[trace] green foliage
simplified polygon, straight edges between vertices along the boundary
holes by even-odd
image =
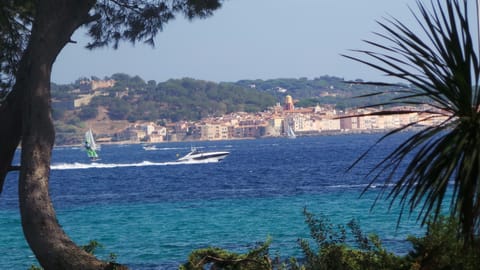
[[[81,120],[85,120],[92,119],[96,118],[98,114],[98,109],[95,107],[91,106],[87,106],[83,108],[82,108],[78,114],[78,116]]]
[[[62,108],[53,108],[52,111],[52,118],[55,120],[59,120],[64,119],[65,114],[66,110]]]
[[[93,97],[90,104],[82,107],[77,115],[82,121],[95,117],[99,106],[107,107],[109,117],[114,120],[145,121],[153,121],[164,120],[173,122],[181,120],[198,120],[210,116],[217,116],[238,111],[257,112],[262,111],[275,104],[274,98],[269,94],[252,89],[224,83],[219,84],[205,81],[186,78],[179,80],[170,80],[156,85],[154,80],[146,82],[138,76],[133,77],[122,73],[117,73],[106,79],[112,79],[116,82],[114,87],[100,90],[105,94]],[[72,92],[69,100],[73,100],[78,97]],[[64,86],[56,86],[57,89],[68,89]],[[54,93],[65,93],[59,90]]]
[[[297,258],[293,257],[283,262],[277,256],[271,260],[269,250],[270,240],[245,254],[239,254],[216,248],[199,249],[192,252],[189,257],[189,261],[181,266],[180,270],[199,270],[207,268],[216,269],[255,270],[259,269],[306,270],[369,270],[373,269],[398,270],[409,270],[411,263],[406,259],[389,252],[382,246],[378,237],[374,235],[367,236],[363,234],[357,221],[353,220],[345,226],[332,224],[329,219],[323,216],[317,217],[304,208],[305,221],[309,228],[311,240],[299,239],[299,244],[305,257]],[[312,241],[316,248],[311,247]]]
[[[442,216],[435,222],[429,221],[426,234],[422,237],[409,237],[409,241],[413,244],[413,250],[407,255],[413,266],[412,269],[452,269],[477,270],[480,260],[480,242],[477,237],[475,245],[466,245],[461,237],[460,230],[455,218]]]
[[[88,253],[94,255],[97,250],[104,247],[102,244],[95,240],[90,240],[88,244],[81,246],[81,250],[82,249]],[[114,253],[110,253],[108,256],[108,261],[111,265],[115,265],[116,264],[115,262],[117,258],[117,255]]]
[[[342,78],[327,76],[322,76],[310,80],[306,78],[294,79],[288,79],[284,78],[265,80],[243,80],[233,83],[234,85],[241,86],[246,88],[254,86],[258,91],[268,93],[275,97],[278,102],[283,102],[286,94],[291,95],[294,99],[299,101],[294,106],[301,107],[311,107],[320,104],[328,104],[332,105],[343,104],[337,109],[351,108],[364,106],[368,103],[364,99],[354,98],[377,91],[392,92],[384,95],[378,95],[370,97],[369,102],[382,103],[387,101],[395,96],[395,93],[407,87],[406,85],[384,86],[376,86],[365,84],[360,80],[356,81],[361,83],[353,83],[344,81]]]
[[[86,47],[90,49],[111,46],[116,49],[121,41],[126,41],[131,43],[142,42],[153,45],[155,36],[161,31],[168,22],[174,19],[176,15],[181,14],[190,19],[199,18],[205,18],[212,15],[214,11],[221,7],[222,0],[194,1],[190,0],[164,1],[139,0],[135,1],[125,0],[116,1],[93,1],[90,20],[84,22],[91,40]],[[22,55],[30,38],[30,32],[35,16],[35,12],[38,2],[30,0],[20,1],[2,1],[2,11],[0,19],[0,103],[15,81],[14,75]]]
[[[56,142],[61,142],[61,144],[69,145],[78,144],[78,142],[84,141],[83,140],[83,133],[85,129],[85,125],[81,124],[79,126],[64,124],[60,122],[60,123],[57,122],[55,126],[56,132],[56,136],[55,138]]]
[[[109,117],[113,120],[123,120],[127,119],[130,112],[132,110],[129,103],[126,100],[122,99],[112,99],[111,101],[110,99],[108,106],[109,110],[108,111]]]
[[[282,262],[277,255],[272,260],[269,253],[270,239],[245,254],[240,254],[213,247],[195,250],[190,254],[188,262],[180,266],[180,270],[201,270],[205,269],[246,270],[268,269],[291,270],[383,270],[455,269],[470,270],[478,269],[478,262],[480,262],[480,242],[477,237],[474,246],[466,245],[459,233],[460,229],[455,218],[448,218],[442,217],[435,221],[428,221],[426,234],[422,237],[408,237],[413,246],[413,250],[407,256],[399,256],[387,251],[382,245],[379,237],[373,234],[367,236],[362,231],[358,222],[353,219],[345,225],[333,225],[328,218],[322,215],[318,217],[304,209],[305,220],[310,232],[311,239],[298,239],[299,244],[303,252],[303,257],[297,258],[293,257]]]
[[[82,121],[75,115],[73,117],[69,118],[67,122],[65,124],[72,126],[77,126],[81,125]]]
[[[179,267],[180,270],[199,270],[206,269],[203,267],[209,267],[210,269],[225,270],[245,270],[249,269],[262,270],[268,270],[272,269],[272,263],[268,255],[269,251],[270,240],[267,241],[252,249],[245,254],[241,254],[230,252],[220,248],[212,247],[195,250],[189,256],[188,262]]]
[[[63,85],[59,85],[54,83],[51,83],[51,87],[50,85],[52,95],[55,99],[56,100],[66,101],[71,99],[72,96],[71,91],[75,89],[76,85],[74,84]]]
[[[167,1],[157,1],[139,0],[135,1],[120,0],[116,1],[97,1],[94,12],[98,19],[88,25],[88,33],[92,40],[87,47],[91,49],[101,47],[112,45],[116,49],[121,41],[125,41],[133,43],[141,41],[154,46],[154,38],[163,28],[167,22],[174,19],[176,14],[182,14],[190,19],[197,18],[204,18],[210,16],[216,9],[220,8],[222,0],[195,1],[189,0]]]
[[[93,255],[98,248],[102,248],[104,246],[97,241],[95,240],[90,240],[88,244],[81,246],[81,250],[82,249],[88,253]]]
[[[1,1],[0,26],[0,103],[1,103],[15,82],[15,73],[18,67],[18,64],[24,51],[27,46],[29,36],[32,25],[32,18],[35,12],[34,3],[36,1],[28,0],[21,1]]]
[[[364,236],[357,221],[352,219],[346,226],[340,225],[334,226],[327,217],[321,216],[318,218],[304,208],[304,213],[307,224],[310,230],[310,235],[317,247],[317,249],[312,248],[310,241],[303,239],[299,239],[299,243],[305,256],[303,265],[298,264],[298,260],[293,260],[292,269],[310,269],[327,270],[331,269],[348,270],[389,269],[408,269],[408,264],[406,260],[387,251],[382,247],[381,242],[376,235]],[[348,243],[354,243],[354,246],[349,246]],[[353,236],[353,241],[348,239]]]

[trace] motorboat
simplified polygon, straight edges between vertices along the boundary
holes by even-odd
[[[218,162],[222,160],[228,156],[230,152],[224,151],[201,151],[197,149],[194,147],[192,147],[190,152],[188,153],[184,156],[177,159],[177,162]]]
[[[147,151],[149,151],[158,150],[156,146],[154,145],[146,144],[148,145],[143,145],[142,148]]]

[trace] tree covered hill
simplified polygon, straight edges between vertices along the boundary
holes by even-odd
[[[67,122],[73,115],[80,120],[87,120],[97,117],[99,107],[106,108],[110,119],[115,120],[142,121],[156,121],[160,120],[171,122],[182,120],[197,120],[209,116],[217,116],[238,111],[253,112],[261,111],[275,104],[276,100],[271,94],[229,83],[216,83],[186,78],[157,83],[152,80],[146,82],[138,76],[131,77],[125,74],[115,74],[103,81],[114,80],[114,86],[97,89],[92,89],[91,81],[102,81],[94,77],[90,79],[83,78],[70,85],[60,85],[52,84],[52,95],[57,104],[65,104],[63,102],[71,102],[83,96],[93,95],[90,101],[86,104],[72,108],[72,106],[56,106],[54,101],[54,119]]]
[[[85,129],[85,123],[89,121],[122,121],[126,123],[140,121],[152,121],[158,123],[176,122],[182,120],[193,121],[212,116],[217,116],[240,111],[253,113],[263,111],[278,103],[283,103],[286,95],[292,96],[296,101],[296,107],[306,107],[325,104],[333,105],[340,110],[347,108],[362,106],[373,101],[380,103],[378,99],[389,97],[376,97],[367,99],[357,99],[353,97],[377,91],[376,87],[346,82],[341,78],[327,76],[311,79],[304,78],[296,79],[248,80],[218,83],[188,78],[170,80],[158,83],[153,80],[146,81],[137,76],[118,73],[102,79],[93,76],[89,78],[81,78],[71,84],[63,85],[52,83],[53,109],[53,115],[57,125],[57,135],[66,137]]]
[[[151,121],[161,124],[183,120],[194,121],[211,116],[217,116],[240,111],[252,113],[262,111],[276,104],[275,97],[268,93],[230,83],[217,83],[187,78],[181,79],[174,79],[159,83],[152,80],[146,82],[138,76],[132,76],[125,74],[115,74],[102,80],[96,77],[78,79],[73,84],[61,85],[51,83],[53,102],[53,117],[56,123],[57,135],[57,142],[65,144],[78,142],[86,127],[96,123],[103,122],[106,129],[120,123],[124,126],[137,121]]]
[[[339,109],[363,106],[378,100],[386,99],[386,96],[366,99],[356,99],[356,97],[374,92],[378,92],[380,87],[369,85],[346,82],[341,78],[328,76],[323,76],[312,79],[303,78],[295,79],[243,80],[236,82],[226,82],[218,83],[188,78],[170,80],[158,83],[153,80],[145,81],[138,76],[134,76],[118,73],[102,80],[114,80],[115,84],[111,87],[102,89],[103,94],[94,97],[91,103],[81,107],[78,116],[82,119],[87,119],[94,116],[94,109],[100,106],[108,108],[110,118],[118,120],[155,120],[162,119],[167,121],[190,120],[198,120],[207,116],[219,115],[238,111],[253,112],[262,111],[278,102],[282,103],[286,95],[292,96],[297,102],[297,106],[302,107],[313,106],[317,104],[333,104]],[[85,88],[81,86],[91,81],[102,81],[94,76],[90,78],[81,78],[69,85],[59,85],[52,83],[52,94],[55,100],[71,101],[88,92],[73,90]],[[400,89],[392,87],[392,92]]]
[[[233,84],[245,87],[253,87],[259,91],[268,93],[274,96],[277,100],[282,101],[287,94],[293,97],[296,101],[296,107],[311,107],[320,104],[325,104],[334,105],[338,110],[342,110],[346,108],[352,108],[381,103],[398,94],[399,91],[409,87],[406,85],[398,84],[398,86],[377,86],[365,84],[362,80],[359,79],[353,82],[346,81],[342,78],[329,76],[323,76],[311,79],[303,78],[296,79],[288,78],[261,80],[242,80]],[[375,96],[371,96],[367,99],[357,98],[357,97],[378,92],[381,91],[389,91],[393,94]]]

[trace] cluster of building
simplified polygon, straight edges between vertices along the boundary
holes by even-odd
[[[111,138],[115,141],[148,142],[153,143],[167,141],[200,140],[224,140],[269,137],[279,137],[288,135],[287,129],[290,127],[297,136],[336,134],[384,132],[390,130],[417,123],[413,128],[441,124],[447,117],[440,117],[436,114],[432,118],[432,108],[404,107],[389,108],[389,113],[376,114],[382,109],[358,109],[346,111],[337,111],[331,106],[317,106],[309,108],[295,108],[293,98],[287,94],[283,105],[278,104],[267,111],[253,114],[247,113],[234,113],[218,117],[207,118],[197,122],[189,122],[185,121],[168,124],[164,126],[159,126],[154,123],[137,123]]]

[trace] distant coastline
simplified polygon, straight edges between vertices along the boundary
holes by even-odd
[[[281,137],[251,137],[233,138],[222,140],[204,140],[196,139],[198,140],[190,139],[192,140],[172,141],[164,141],[153,143],[144,142],[136,140],[126,141],[111,141],[100,143],[102,145],[131,145],[154,144],[160,144],[176,142],[201,142],[224,141],[228,141],[251,140],[259,140],[273,138],[283,138]],[[297,136],[299,137],[311,137],[334,136],[345,136],[363,134],[367,135],[370,134],[385,134],[391,131],[386,129],[384,130],[372,130],[344,131],[335,131],[327,132],[329,131],[318,133],[302,133]],[[82,148],[83,144],[55,144],[54,147],[59,148],[71,147],[75,147]],[[421,130],[423,128],[416,127],[412,128],[406,129],[402,132],[409,132]]]
[[[400,85],[388,88],[390,94],[379,98],[370,97],[362,102],[353,97],[381,90],[364,84],[344,81],[338,77],[324,76],[310,80],[306,79],[244,80],[233,83],[216,83],[186,78],[159,83],[152,81],[146,82],[137,77],[131,77],[125,74],[115,74],[102,80],[83,78],[71,85],[63,86],[52,84],[53,109],[56,131],[56,145],[77,145],[83,143],[83,135],[87,129],[93,129],[95,140],[101,144],[119,143],[158,143],[165,142],[229,140],[272,137],[284,137],[291,131],[300,136],[333,135],[355,133],[377,133],[400,128],[407,125],[419,124],[423,127],[439,124],[446,119],[432,115],[436,109],[426,106],[402,106],[383,108],[364,107],[366,104],[386,102],[396,91],[405,90],[406,86]]]

